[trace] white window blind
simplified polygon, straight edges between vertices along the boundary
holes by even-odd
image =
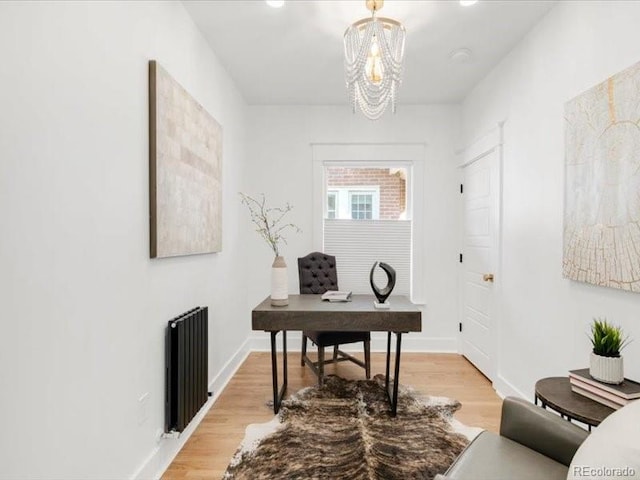
[[[409,295],[411,282],[411,235],[412,226],[410,220],[348,220],[324,219],[324,252],[336,257],[339,289],[366,294],[371,294],[369,278],[371,268],[376,261],[386,262],[396,270],[396,285],[391,295]],[[387,276],[381,269],[377,268],[374,277],[376,284],[382,288],[387,284]]]

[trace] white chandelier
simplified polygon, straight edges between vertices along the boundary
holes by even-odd
[[[344,35],[345,65],[345,77],[353,112],[359,107],[366,117],[373,120],[380,118],[390,102],[395,113],[396,92],[401,81],[406,31],[402,24],[395,20],[376,16],[376,12],[382,8],[384,0],[366,0],[366,6],[372,13],[371,18],[363,18],[347,28]]]

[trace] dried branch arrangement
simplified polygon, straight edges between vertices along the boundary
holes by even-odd
[[[288,203],[283,207],[267,207],[264,194],[261,194],[261,199],[259,200],[240,192],[241,202],[246,205],[250,213],[252,223],[256,226],[256,231],[267,243],[274,252],[275,256],[279,256],[279,249],[280,243],[288,244],[283,235],[284,231],[290,228],[297,232],[301,232],[300,228],[292,223],[284,223],[284,217],[294,208]]]

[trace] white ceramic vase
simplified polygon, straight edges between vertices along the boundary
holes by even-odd
[[[598,355],[592,352],[590,359],[590,367],[589,374],[595,379],[604,383],[613,384],[620,384],[624,379],[623,357],[606,357]]]
[[[283,256],[276,256],[272,265],[271,278],[271,293],[270,297],[272,306],[284,306],[288,305],[288,289],[287,266]]]

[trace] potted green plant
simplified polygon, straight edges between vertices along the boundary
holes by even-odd
[[[614,384],[620,384],[624,379],[623,359],[621,352],[628,342],[628,337],[625,337],[621,328],[611,324],[605,319],[594,319],[591,325],[591,331],[590,338],[593,348],[590,359],[590,375],[597,380],[605,383]]]

